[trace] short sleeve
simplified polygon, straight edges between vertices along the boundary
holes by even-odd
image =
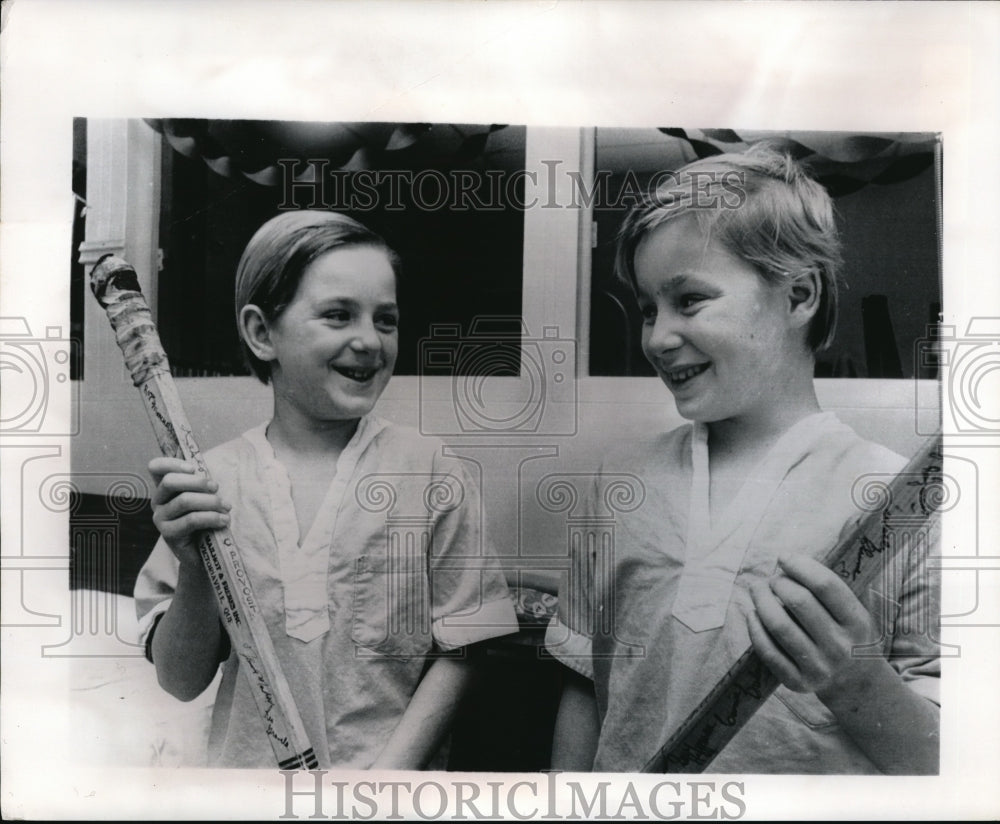
[[[140,571],[134,589],[135,606],[138,620],[139,642],[146,646],[151,631],[162,614],[169,608],[178,580],[179,562],[162,537],[157,542],[152,552]]]
[[[431,631],[437,648],[448,650],[516,632],[520,629],[502,568],[485,531],[479,486],[456,458],[439,462],[435,469],[435,481],[428,493],[428,503],[439,512],[432,537],[429,566],[431,597]]]
[[[936,704],[940,705],[940,654],[941,572],[927,560],[939,553],[940,530],[936,528],[923,535],[914,534],[911,540],[896,539],[896,553],[883,558],[883,565],[867,596],[861,600],[886,630],[882,649],[889,662],[909,688]],[[884,475],[898,474],[906,467],[906,459],[875,444],[865,444],[867,451],[865,465],[878,467]],[[847,521],[835,545],[841,545],[864,516],[859,513]]]
[[[893,624],[894,630],[889,661],[909,688],[936,704],[940,705],[940,658],[941,654],[940,635],[940,570],[928,562],[928,553],[938,554],[939,550],[936,544],[927,549],[921,547],[911,551],[911,562],[905,574],[897,598],[898,604]]]
[[[597,613],[596,596],[594,584],[595,558],[591,548],[582,540],[569,548],[569,571],[560,590],[557,611],[546,630],[545,647],[552,656],[574,671],[590,679],[594,678],[592,647],[593,630]],[[585,513],[590,514],[596,511],[595,497],[597,493],[597,482],[596,477],[584,501]]]

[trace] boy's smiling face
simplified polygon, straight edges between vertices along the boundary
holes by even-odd
[[[356,419],[371,411],[391,376],[398,352],[398,317],[395,274],[386,252],[374,246],[348,246],[322,254],[305,269],[293,299],[269,327],[269,338],[272,351],[271,378],[278,410],[282,404],[311,421],[334,421]]]
[[[643,317],[642,344],[645,355],[674,396],[679,413],[686,418],[706,423],[772,414],[783,401],[783,388],[789,385],[805,351],[801,327],[792,322],[788,288],[766,282],[751,264],[737,257],[715,242],[710,243],[692,215],[683,215],[653,229],[639,242],[633,259],[639,303]]]

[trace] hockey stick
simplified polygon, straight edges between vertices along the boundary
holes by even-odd
[[[250,687],[268,738],[280,769],[318,768],[318,762],[307,736],[288,684],[282,672],[265,623],[231,532],[225,528],[200,533],[198,546],[216,596],[223,621]],[[209,473],[185,415],[159,336],[132,266],[117,256],[107,255],[98,260],[90,276],[91,288],[100,305],[105,309],[135,386],[139,389],[163,455],[191,461],[206,478]]]

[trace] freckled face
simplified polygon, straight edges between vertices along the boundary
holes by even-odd
[[[277,403],[289,404],[299,412],[316,421],[352,420],[370,412],[387,384],[395,364],[398,350],[398,321],[395,276],[387,254],[375,246],[350,246],[325,253],[307,266],[293,299],[269,328],[274,355],[270,370]]]
[[[767,283],[751,264],[729,253],[722,245],[709,241],[692,215],[684,215],[655,228],[639,242],[634,259],[638,296],[643,317],[642,344],[645,355],[674,396],[679,413],[686,418],[708,423],[754,415],[776,414],[793,357],[793,347],[800,345],[791,327],[785,288]]]

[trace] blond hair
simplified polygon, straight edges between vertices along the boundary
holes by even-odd
[[[838,308],[838,280],[841,263],[840,244],[831,197],[791,156],[759,143],[744,153],[721,154],[696,161],[671,174],[627,214],[618,234],[615,264],[616,274],[636,289],[634,255],[639,242],[653,229],[684,214],[693,214],[705,235],[719,242],[731,253],[751,263],[766,281],[779,284],[811,271],[818,274],[822,289],[819,306],[808,328],[807,343],[814,353],[828,347],[834,337]]]

